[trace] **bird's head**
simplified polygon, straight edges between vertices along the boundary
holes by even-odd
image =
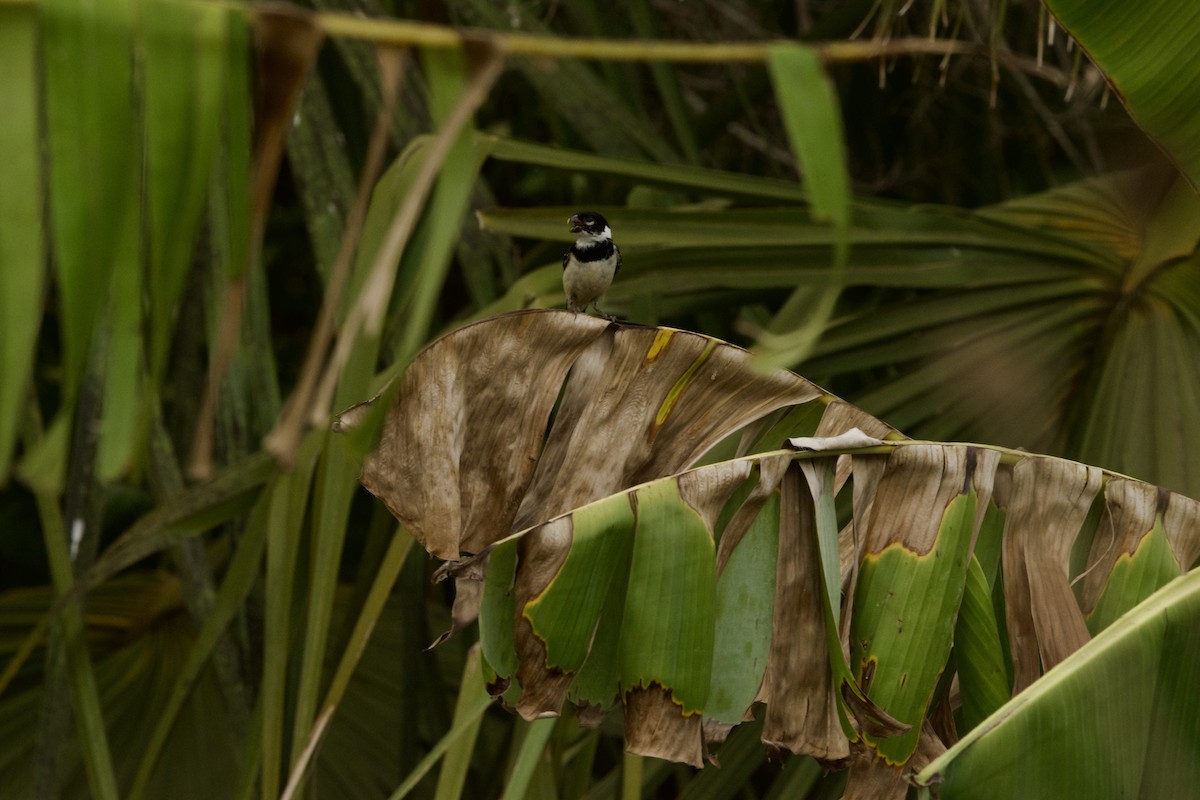
[[[596,212],[582,211],[571,216],[568,221],[570,230],[579,235],[579,241],[599,241],[605,239],[611,239],[611,229],[603,216]]]

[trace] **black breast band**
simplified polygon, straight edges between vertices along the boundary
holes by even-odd
[[[572,245],[571,251],[576,259],[581,262],[591,262],[603,260],[610,258],[614,252],[614,245],[611,239],[607,239],[586,248],[582,248],[577,245]]]

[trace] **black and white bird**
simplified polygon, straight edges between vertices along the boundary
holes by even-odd
[[[621,253],[613,241],[611,229],[603,216],[596,212],[582,211],[570,216],[568,223],[571,231],[577,234],[576,242],[563,254],[563,284],[567,299],[567,308],[574,312],[585,312],[589,304],[594,306],[599,314],[613,321],[615,317],[603,311],[595,303],[607,291],[621,265]]]

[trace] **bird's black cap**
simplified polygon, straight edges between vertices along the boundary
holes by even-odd
[[[572,215],[568,220],[569,224],[570,230],[577,233],[583,232],[596,234],[601,233],[608,224],[604,217],[599,213],[591,211],[581,211]]]

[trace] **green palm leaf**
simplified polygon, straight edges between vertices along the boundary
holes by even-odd
[[[1133,118],[1157,141],[1188,177],[1194,188],[1200,181],[1200,121],[1193,112],[1192,103],[1200,87],[1200,10],[1193,4],[1159,0],[1131,5],[1118,2],[1095,3],[1084,0],[1047,0],[1047,6],[1063,26],[1080,44],[1103,72]]]

